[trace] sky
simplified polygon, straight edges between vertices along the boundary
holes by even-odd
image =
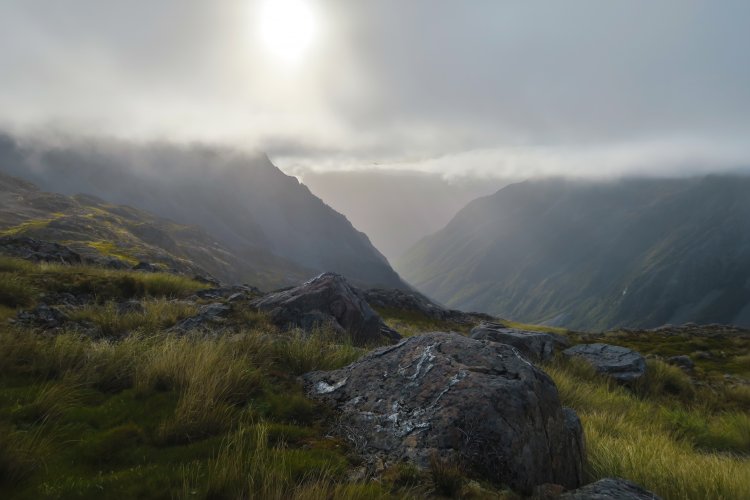
[[[132,0],[128,2],[103,2],[99,0],[3,0],[0,5],[0,128],[20,135],[63,137],[114,137],[137,141],[203,142],[266,151],[281,168],[301,176],[324,172],[402,171],[427,173],[445,178],[512,179],[541,175],[616,176],[632,174],[675,175],[738,169],[750,164],[750,29],[750,2],[742,0],[515,1],[451,0]]]

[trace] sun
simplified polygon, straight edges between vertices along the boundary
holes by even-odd
[[[297,64],[309,50],[317,35],[318,29],[318,22],[313,8],[309,0],[263,0],[260,6],[258,19],[259,23],[258,32],[260,36],[260,40],[265,50],[278,61],[287,64]]]

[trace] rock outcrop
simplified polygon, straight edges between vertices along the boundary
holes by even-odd
[[[529,359],[536,362],[546,361],[552,358],[556,351],[564,349],[570,345],[565,337],[555,334],[509,328],[502,324],[484,322],[470,331],[471,338],[478,340],[487,340],[513,346]]]
[[[646,369],[646,360],[641,354],[629,348],[599,343],[592,344],[579,344],[562,352],[567,356],[580,358],[585,360],[596,368],[598,372],[605,374],[621,382],[631,382],[645,375]]]
[[[493,320],[491,316],[481,313],[467,313],[462,311],[444,308],[434,303],[418,292],[398,289],[390,289],[374,288],[363,291],[365,298],[370,305],[377,308],[387,308],[419,313],[429,318],[442,321],[449,321],[466,324],[474,324],[482,320]]]
[[[560,496],[560,500],[660,500],[660,497],[653,493],[630,481],[618,478],[605,478],[573,491],[567,492]]]
[[[79,264],[83,262],[81,255],[66,246],[52,242],[39,240],[28,237],[0,237],[0,254],[3,255],[20,258],[34,262],[48,262],[68,264]]]
[[[464,470],[523,492],[530,492],[535,485],[554,482],[573,489],[581,484],[584,458],[582,429],[575,412],[561,408],[555,385],[547,375],[532,365],[511,346],[492,342],[474,340],[458,335],[437,332],[409,338],[396,345],[375,350],[360,360],[340,370],[328,372],[312,372],[302,377],[307,392],[311,397],[332,404],[342,417],[333,431],[352,440],[356,449],[372,462],[409,460],[425,468],[433,456],[458,461]]]
[[[217,332],[222,330],[227,317],[231,312],[231,306],[218,302],[205,305],[201,307],[196,315],[184,319],[172,327],[170,330],[175,332],[182,333],[201,331],[208,331]]]
[[[386,326],[378,315],[368,304],[361,291],[353,287],[340,275],[333,273],[325,273],[299,286],[279,292],[272,293],[252,303],[259,309],[267,312],[272,322],[283,329],[298,327],[308,331],[318,326],[329,325],[341,335],[349,335],[356,344],[366,344],[398,341],[401,337],[398,333]]]

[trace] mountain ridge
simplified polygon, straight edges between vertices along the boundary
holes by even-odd
[[[550,179],[518,183],[470,203],[441,231],[420,241],[396,265],[406,280],[424,293],[451,307],[483,311],[516,320],[577,328],[654,327],[665,323],[712,322],[747,324],[750,320],[750,243],[746,235],[750,227],[750,176],[708,176],[682,179],[630,179],[603,182]]]
[[[329,207],[296,179],[281,172],[264,154],[250,155],[204,146],[185,147],[169,144],[141,145],[95,143],[89,146],[51,147],[20,144],[9,136],[0,137],[0,170],[33,182],[43,189],[69,195],[83,192],[101,197],[112,203],[130,205],[183,224],[200,226],[225,247],[240,256],[262,252],[316,273],[330,271],[341,273],[356,283],[369,286],[406,287],[386,259],[371,243],[367,236],[353,227],[346,217]],[[278,281],[277,286],[285,286],[287,282]]]

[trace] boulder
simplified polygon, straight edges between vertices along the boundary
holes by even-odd
[[[222,303],[211,303],[201,307],[196,315],[184,319],[173,326],[170,330],[179,333],[184,333],[194,331],[212,331],[221,330],[224,322],[231,311],[231,307]]]
[[[646,359],[639,353],[629,348],[599,343],[593,344],[580,344],[567,349],[563,352],[566,356],[580,358],[585,360],[596,368],[598,372],[605,374],[621,382],[631,382],[638,379],[646,373]]]
[[[513,346],[529,359],[536,362],[546,361],[552,358],[554,353],[571,345],[565,337],[555,334],[509,328],[502,324],[485,322],[472,329],[470,334],[471,338],[478,340],[487,340]]]
[[[214,300],[229,299],[233,297],[254,298],[262,294],[262,292],[256,287],[245,285],[233,285],[229,286],[211,288],[200,290],[195,293],[196,298]]]
[[[156,273],[162,271],[160,267],[155,264],[148,262],[142,261],[132,267],[132,270],[136,271],[140,271],[150,273]]]
[[[319,326],[329,325],[340,334],[350,335],[354,342],[361,345],[366,344],[398,341],[401,337],[398,333],[386,326],[376,312],[367,303],[361,291],[351,286],[344,277],[334,273],[324,273],[301,285],[287,290],[272,293],[253,302],[258,309],[268,313],[272,322],[283,329],[298,328],[309,331]]]
[[[691,371],[694,367],[694,363],[691,358],[687,355],[678,355],[676,356],[672,356],[667,359],[668,363],[677,366],[685,371]]]
[[[486,341],[478,341],[455,334],[435,332],[405,339],[397,345],[377,349],[344,369],[327,372],[312,372],[302,377],[307,395],[335,407],[341,417],[332,431],[350,440],[368,463],[410,461],[421,467],[427,467],[432,456],[456,462],[467,472],[530,494],[535,485],[554,483],[574,488],[581,484],[584,459],[583,433],[575,412],[561,408],[556,387],[549,377],[526,360],[512,346]]]
[[[570,500],[660,500],[660,497],[655,494],[628,480],[617,478],[605,478],[573,491],[567,492],[561,495],[559,499]]]
[[[32,309],[17,312],[16,322],[22,325],[47,329],[61,329],[68,319],[67,315],[58,308],[50,306],[44,303],[41,303]]]

